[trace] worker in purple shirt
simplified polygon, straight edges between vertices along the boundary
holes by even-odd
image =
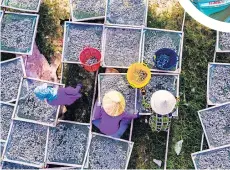
[[[82,96],[80,93],[80,92],[82,85],[80,84],[78,84],[75,88],[71,87],[65,87],[67,88],[60,87],[56,86],[58,87],[48,86],[45,82],[44,84],[35,88],[34,91],[35,95],[41,100],[45,100],[46,98],[47,103],[53,106],[60,105],[70,105],[73,103]]]
[[[101,132],[105,134],[116,138],[120,138],[123,135],[132,119],[138,118],[139,117],[139,113],[135,114],[136,113],[133,114],[125,112],[125,100],[123,96],[120,92],[112,90],[105,94],[103,98],[102,105],[102,107],[100,103],[96,102],[93,113],[94,113],[94,118],[93,123]]]

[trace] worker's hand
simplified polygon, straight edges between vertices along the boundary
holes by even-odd
[[[138,109],[135,113],[137,116],[138,119],[140,116]]]
[[[77,92],[79,93],[82,87],[82,84],[77,84],[76,89]]]

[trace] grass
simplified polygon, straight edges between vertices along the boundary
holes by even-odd
[[[172,122],[172,130],[171,130],[169,151],[168,162],[168,168],[180,169],[184,168],[189,169],[194,167],[191,160],[191,153],[195,152],[200,150],[200,145],[202,132],[202,128],[198,116],[197,111],[206,108],[206,93],[207,71],[208,62],[212,62],[214,53],[216,32],[209,29],[199,24],[188,16],[185,23],[185,27],[184,32],[185,32],[183,57],[182,72],[181,76],[183,79],[180,89],[181,94],[182,98],[184,104],[179,106],[179,119]],[[178,156],[175,155],[174,148],[175,142],[182,139],[184,140],[183,147],[181,154]]]
[[[174,119],[172,123],[170,135],[169,148],[167,166],[168,169],[194,169],[190,154],[200,150],[200,146],[202,133],[202,128],[198,118],[197,111],[206,107],[206,90],[207,70],[208,62],[212,62],[215,46],[215,42],[216,32],[205,27],[198,23],[189,16],[187,14],[185,22],[184,33],[185,33],[183,55],[180,89],[181,102],[179,106],[179,115],[178,119]],[[157,168],[152,159],[157,159],[164,160],[165,139],[166,137],[164,133],[154,133],[149,130],[147,125],[144,126],[143,123],[136,121],[134,127],[134,132],[133,140],[135,143],[131,160],[130,168],[141,168],[150,169]],[[172,12],[172,15],[165,12],[161,15],[157,17],[155,12],[150,12],[148,16],[148,26],[158,28],[180,30],[182,22],[183,11],[181,8],[175,7]],[[179,156],[176,155],[174,148],[176,142],[183,139],[184,140],[182,150]],[[155,7],[151,7],[151,11],[154,11]]]
[[[149,116],[143,116],[139,119],[134,121],[134,127],[133,131],[132,140],[134,142],[134,146],[129,164],[129,169],[155,169],[159,168],[153,161],[153,159],[164,160],[164,155],[166,147],[166,139],[167,133],[165,132],[154,132],[152,131],[150,125],[149,127],[148,120]]]
[[[40,51],[46,58],[49,63],[51,60],[52,55],[53,57],[55,50],[56,52],[58,47],[57,47],[54,42],[59,39],[62,38],[63,32],[62,26],[60,24],[61,20],[68,19],[69,15],[69,11],[65,10],[61,5],[67,0],[44,0],[40,7],[39,14],[39,20],[36,38],[36,42]]]

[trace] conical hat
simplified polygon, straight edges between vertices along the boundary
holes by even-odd
[[[171,113],[175,107],[177,101],[176,100],[176,99],[173,94],[165,90],[160,90],[154,93],[153,94],[151,98],[151,106],[153,111],[158,114],[165,115]]]
[[[120,92],[113,90],[108,92],[104,95],[102,103],[103,108],[107,114],[114,117],[114,116],[118,116],[122,114],[124,112],[125,108],[125,100],[123,96]]]

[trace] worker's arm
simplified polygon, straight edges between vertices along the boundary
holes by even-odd
[[[100,103],[98,103],[98,100],[97,100],[94,106],[93,115],[93,117],[94,115],[93,120],[101,118],[102,116],[101,109],[102,111]]]
[[[128,119],[134,119],[139,117],[139,112],[132,114],[125,112],[123,118]]]
[[[82,86],[83,85],[79,84],[75,87],[77,88],[70,87],[70,86],[63,89],[65,89],[65,93],[68,95],[78,95],[79,96],[80,95],[81,97],[80,91],[82,87]]]

